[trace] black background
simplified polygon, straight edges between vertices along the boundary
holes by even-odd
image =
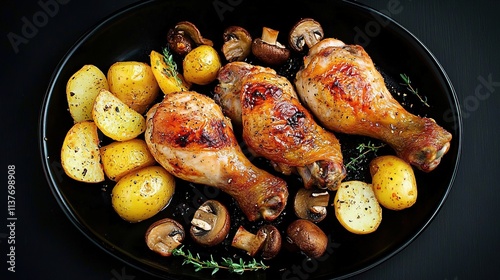
[[[389,260],[364,273],[357,275],[355,279],[491,279],[500,276],[500,223],[498,207],[500,201],[499,180],[499,134],[498,126],[500,98],[500,37],[499,22],[500,2],[491,0],[462,1],[404,0],[359,1],[384,12],[405,27],[424,43],[445,69],[458,95],[463,115],[464,132],[461,161],[455,183],[444,206],[426,230],[410,245]],[[128,266],[102,251],[78,231],[63,213],[50,191],[42,171],[38,142],[38,121],[41,103],[53,71],[59,61],[76,40],[86,31],[114,12],[137,1],[127,0],[70,0],[60,0],[59,9],[16,50],[10,43],[6,34],[12,32],[21,35],[24,17],[30,19],[42,9],[38,1],[18,1],[8,0],[2,2],[1,18],[2,44],[0,101],[1,107],[2,142],[1,167],[3,171],[1,202],[3,216],[7,207],[7,178],[8,165],[16,165],[16,273],[7,272],[6,256],[8,228],[0,226],[0,279],[150,279],[149,275]],[[391,4],[399,6],[398,13],[391,13]]]

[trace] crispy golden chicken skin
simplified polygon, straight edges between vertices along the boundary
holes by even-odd
[[[210,97],[191,91],[185,91],[166,95],[163,101],[150,109],[147,114],[147,128],[145,134],[145,140],[153,156],[165,169],[177,177],[187,181],[215,187],[232,196],[250,221],[259,219],[270,220],[277,218],[286,206],[288,194],[286,182],[282,179],[254,166],[244,155],[234,135],[230,121],[222,112],[220,107]]]
[[[423,171],[428,172],[436,168],[440,162],[442,157],[449,149],[452,135],[432,119],[413,115],[403,108],[393,97],[386,86],[383,77],[376,69],[370,57],[360,45],[347,45],[337,39],[327,38],[314,45],[304,59],[304,66],[296,75],[295,83],[298,95],[303,102],[327,129],[337,132],[367,136],[382,140],[391,146],[400,157]]]

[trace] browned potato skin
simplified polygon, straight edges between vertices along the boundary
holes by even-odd
[[[151,104],[155,101],[159,94],[160,88],[157,82],[150,65],[142,62],[132,61],[124,61],[120,62],[116,62],[108,68],[107,79],[109,86],[109,90],[130,107],[141,114],[145,112]]]
[[[141,168],[154,165],[156,162],[149,150],[145,141],[138,138],[129,140],[113,142],[105,146],[101,147],[100,151],[101,155],[101,159],[106,176],[113,181],[117,181],[126,175]]]
[[[83,121],[74,124],[66,134],[61,150],[61,162],[64,172],[71,178],[78,181],[90,183],[95,183],[104,181],[105,178],[102,165],[100,161],[99,144],[99,140],[97,132],[97,127],[93,121]]]
[[[372,184],[375,195],[381,205],[388,209],[395,210],[402,210],[411,207],[416,202],[418,193],[415,175],[411,165],[397,156],[389,155],[377,157],[370,162],[369,167],[372,180]]]

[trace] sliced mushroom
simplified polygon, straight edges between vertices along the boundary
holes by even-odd
[[[198,45],[206,45],[213,46],[213,42],[211,40],[204,38],[198,28],[192,23],[188,21],[182,21],[178,23],[177,23],[175,27],[176,31],[182,31],[189,35],[190,38]]]
[[[257,38],[253,40],[252,45],[252,52],[258,59],[267,64],[272,65],[278,65],[282,64],[287,61],[290,56],[290,50],[283,45],[277,41],[278,37],[279,31],[267,27],[263,27],[262,34],[261,38]]]
[[[279,252],[281,248],[281,235],[276,227],[272,225],[264,225],[254,234],[248,231],[242,226],[239,227],[232,241],[232,246],[236,248],[241,249],[247,252],[252,257],[260,253],[263,259],[271,259],[275,257]]]
[[[311,258],[317,258],[322,256],[326,250],[328,242],[328,238],[321,228],[314,223],[308,220],[304,219],[299,219],[292,222],[287,228],[287,241],[292,244],[298,247],[300,251],[306,255]]]
[[[326,208],[329,204],[329,200],[330,196],[327,190],[322,190],[308,189],[302,188],[297,191],[294,202],[294,209],[295,213],[298,217],[302,219],[306,219],[316,223],[322,221],[326,217],[327,213],[327,208]]]
[[[224,43],[222,47],[222,51],[227,61],[231,62],[236,61],[243,61],[251,52],[252,38],[248,31],[242,27],[236,26],[231,26],[226,28],[223,34],[223,39]]]
[[[303,50],[306,44],[309,49],[318,42],[324,37],[324,32],[321,26],[318,22],[313,19],[309,18],[304,18],[297,22],[290,32],[289,37],[289,44],[292,49],[299,52]]]
[[[193,48],[199,45],[206,45],[213,46],[213,42],[211,40],[204,38],[198,28],[192,23],[188,21],[182,21],[177,23],[173,29],[170,29],[167,35],[167,39],[170,49],[176,53],[183,56],[190,52]]]
[[[169,256],[172,254],[172,250],[178,247],[183,242],[185,235],[184,229],[181,224],[174,220],[169,218],[165,218],[154,223],[150,226],[146,232],[145,236],[145,240],[147,245],[149,249],[163,256]]]
[[[230,218],[229,213],[224,205],[215,200],[207,200],[197,209],[191,222],[190,235],[194,241],[201,245],[212,246],[219,244],[227,237],[230,227]]]

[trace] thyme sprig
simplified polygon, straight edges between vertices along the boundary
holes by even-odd
[[[202,260],[199,254],[194,255],[188,250],[184,251],[182,246],[171,251],[174,256],[179,256],[184,258],[183,265],[188,264],[194,265],[195,271],[199,271],[203,269],[212,269],[212,276],[221,269],[225,269],[232,273],[242,274],[246,271],[256,271],[262,269],[264,270],[270,268],[261,261],[259,262],[254,259],[250,262],[246,262],[241,259],[237,263],[230,258],[222,258],[222,261],[220,263],[216,262],[211,254],[210,256],[210,260]]]
[[[430,106],[427,102],[427,98],[424,96],[423,98],[418,92],[418,88],[413,88],[412,84],[411,86],[411,82],[410,77],[403,73],[399,75],[405,83],[401,83],[401,85],[405,85],[408,91],[417,96],[419,99],[425,106],[430,107]]]
[[[372,152],[376,154],[378,150],[386,145],[386,144],[375,145],[375,144],[370,142],[369,140],[367,144],[363,143],[359,144],[356,148],[356,149],[360,154],[356,157],[351,157],[350,161],[345,165],[346,169],[348,169],[355,170],[358,163],[366,157],[368,153]]]
[[[165,74],[169,77],[174,78],[178,85],[182,85],[183,81],[179,78],[178,73],[178,68],[177,64],[174,59],[173,56],[168,47],[164,47],[163,50],[164,62],[166,63],[167,67],[165,70]]]

